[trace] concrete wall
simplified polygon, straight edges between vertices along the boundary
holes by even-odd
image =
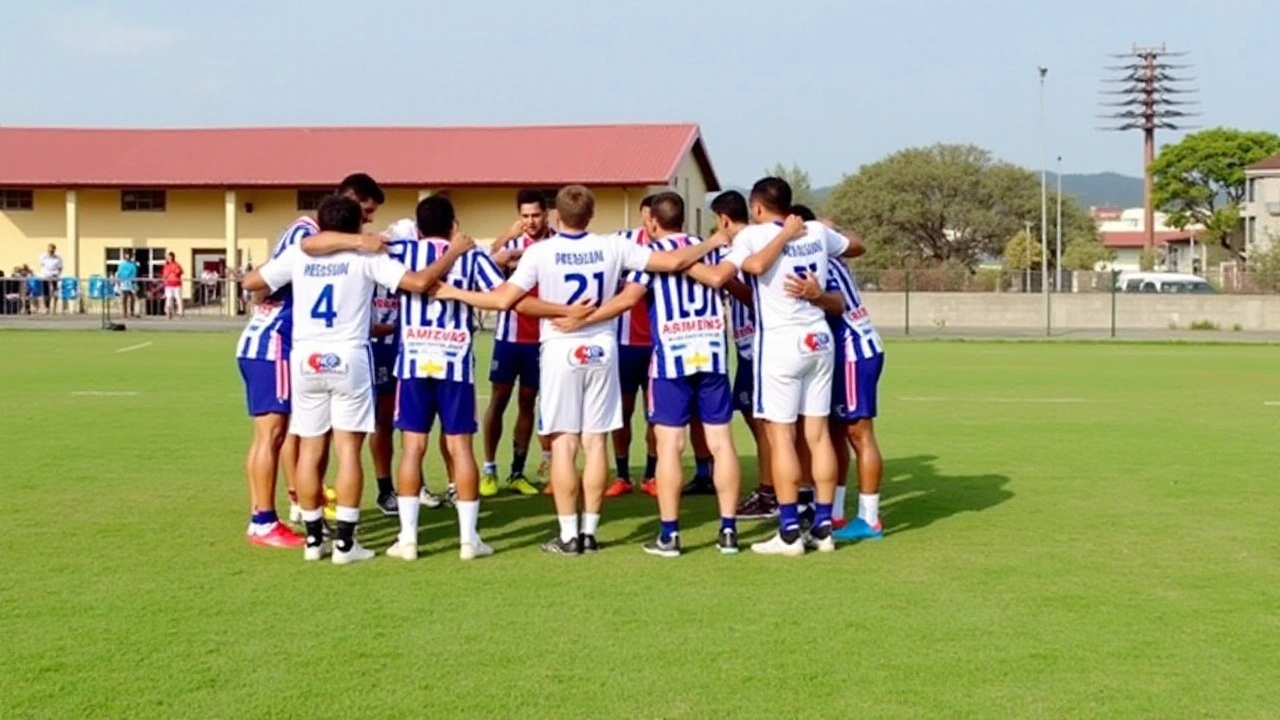
[[[1246,295],[1163,295],[1118,293],[1114,297],[1117,328],[1165,330],[1175,325],[1184,330],[1194,322],[1208,320],[1229,331],[1237,325],[1244,331],[1280,331],[1280,296]],[[910,293],[910,327],[925,329],[958,328],[987,329],[1026,329],[1045,328],[1044,297],[1038,294],[1002,293]],[[1056,294],[1052,296],[1051,308],[1052,326],[1057,329],[1104,330],[1110,327],[1113,296],[1108,293],[1089,294]],[[864,292],[863,300],[877,327],[899,332],[905,327],[907,296],[900,293]]]

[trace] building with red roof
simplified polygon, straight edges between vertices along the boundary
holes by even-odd
[[[1245,168],[1246,192],[1240,211],[1243,227],[1246,251],[1267,250],[1280,240],[1280,153]]]
[[[447,193],[456,205],[465,230],[480,240],[497,236],[515,220],[514,194],[520,188],[542,189],[549,196],[562,185],[581,182],[597,194],[596,229],[612,231],[635,225],[640,200],[652,191],[673,190],[685,197],[690,228],[705,229],[704,195],[720,188],[697,124],[683,123],[493,127],[364,127],[168,129],[89,129],[0,127],[0,269],[34,263],[48,243],[57,243],[68,276],[109,274],[124,248],[134,249],[146,278],[172,250],[192,278],[211,265],[261,263],[279,232],[347,174],[366,171],[387,190],[387,200],[374,221],[378,227],[411,215],[418,200],[428,194]]]

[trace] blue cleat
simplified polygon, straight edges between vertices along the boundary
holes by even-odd
[[[844,542],[854,542],[864,540],[878,540],[884,538],[882,526],[878,521],[873,527],[861,518],[854,518],[844,527],[833,532],[832,535],[836,540]]]

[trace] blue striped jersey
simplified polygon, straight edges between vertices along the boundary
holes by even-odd
[[[390,325],[397,326],[397,332],[379,337],[372,337],[370,342],[376,352],[393,352],[399,345],[399,331],[400,299],[399,293],[376,285],[372,300],[372,323],[378,325]],[[411,219],[403,219],[391,225],[386,232],[388,239],[388,255],[403,265],[407,243],[417,241],[417,223]]]
[[[268,360],[287,359],[291,347],[293,292],[289,284],[273,292],[253,308],[253,313],[237,344],[237,359]],[[300,243],[305,239],[320,232],[316,221],[310,217],[303,216],[294,221],[279,237],[271,254],[272,259],[279,257],[285,250]]]
[[[756,330],[756,322],[754,308],[749,304],[743,302],[729,294],[728,300],[732,325],[733,340],[737,348],[739,359],[750,361],[754,356],[753,347]],[[748,283],[747,279],[740,274],[739,278],[744,284]]]
[[[401,293],[400,324],[400,349],[396,360],[395,376],[400,379],[425,378],[475,383],[475,364],[472,346],[472,334],[475,327],[473,308],[461,302],[439,300],[414,293]],[[504,275],[488,254],[478,249],[472,249],[457,259],[442,281],[466,290],[488,292],[504,283]],[[442,239],[431,238],[405,244],[404,265],[411,271],[426,269],[447,252],[448,243]]]
[[[882,340],[874,327],[860,296],[854,276],[841,259],[834,257],[829,261],[826,288],[828,292],[839,292],[843,298],[845,311],[840,317],[832,319],[832,327],[840,347],[847,347],[853,361],[873,358],[884,353]]]
[[[683,273],[640,273],[631,273],[627,280],[646,285],[650,292],[649,315],[650,334],[653,339],[653,353],[650,365],[650,377],[668,379],[686,377],[699,373],[728,374],[728,343],[721,291],[698,283]],[[649,246],[652,251],[672,251],[703,242],[698,237],[677,233],[650,241]],[[703,260],[714,265],[720,261],[720,250],[715,250]]]

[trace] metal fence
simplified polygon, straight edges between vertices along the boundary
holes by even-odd
[[[82,280],[63,278],[52,281],[32,277],[24,278],[6,277],[0,279],[3,298],[0,315],[63,315],[109,313],[124,315],[127,308],[136,316],[164,316],[166,312],[166,296],[164,282],[158,279],[139,279],[131,282],[99,277]],[[179,288],[180,310],[182,315],[228,317],[246,313],[247,297],[235,279],[215,278],[208,280],[190,280],[182,282]]]

